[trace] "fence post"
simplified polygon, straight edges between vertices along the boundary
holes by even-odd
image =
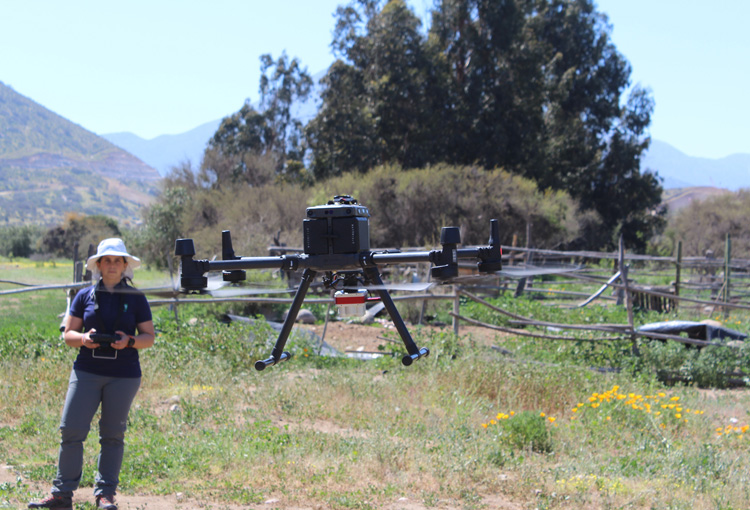
[[[722,300],[726,303],[728,303],[730,299],[730,275],[731,253],[731,234],[727,233],[726,238],[725,253],[724,276],[723,289],[723,293]],[[729,311],[728,308],[724,307],[724,317],[728,316]]]
[[[682,242],[680,239],[677,243],[676,263],[675,261],[676,269],[676,274],[675,278],[674,291],[675,297],[679,298],[680,288],[681,271],[682,257]],[[675,299],[674,304],[675,310],[679,305],[679,299]]]
[[[166,257],[170,276],[170,282],[172,283],[172,287],[176,289],[173,263],[173,259],[171,255],[167,249]],[[175,323],[179,324],[178,310],[178,306],[176,302],[170,305],[173,311]]]
[[[459,321],[458,317],[460,314],[460,295],[457,288],[454,287],[454,291],[455,295],[453,303],[453,320],[452,322],[454,335],[459,336]]]
[[[532,259],[531,244],[531,229],[532,225],[530,221],[527,221],[526,226],[526,250],[527,248],[525,264],[530,264]],[[513,297],[519,297],[523,292],[527,282],[527,277],[523,277],[518,280],[517,287]],[[533,279],[529,276],[529,280]]]
[[[627,272],[625,268],[624,243],[622,235],[620,235],[619,240],[618,250],[617,269],[620,273],[620,277],[623,282],[623,285],[627,285]],[[622,287],[616,290],[617,301],[616,299],[616,305],[619,306],[623,305],[623,302],[625,298],[625,291]]]
[[[73,280],[74,282],[78,282],[78,277],[77,270],[79,250],[79,243],[75,242],[73,246]]]
[[[629,289],[628,280],[628,273],[629,266],[625,262],[625,252],[623,236],[620,234],[619,241],[619,262],[621,278],[624,288],[624,295],[628,319],[628,324],[631,334],[632,347],[634,354],[638,351],[636,342],[636,338],[634,334],[634,323],[632,297]]]

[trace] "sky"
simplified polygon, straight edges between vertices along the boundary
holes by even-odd
[[[163,134],[179,134],[238,111],[247,98],[252,102],[259,100],[260,55],[269,53],[275,60],[283,53],[299,60],[312,76],[325,70],[335,60],[330,48],[336,7],[345,0],[131,0],[124,2],[93,0],[0,0],[0,82],[69,120],[97,134],[129,132],[148,140]],[[650,130],[651,136],[691,156],[719,158],[738,153],[750,153],[750,139],[746,125],[750,115],[750,38],[750,2],[743,0],[595,0],[598,10],[607,14],[612,27],[611,39],[632,66],[632,83],[650,89],[656,103]],[[406,0],[420,16],[432,6],[432,0]]]

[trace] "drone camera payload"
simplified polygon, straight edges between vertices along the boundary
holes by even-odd
[[[245,269],[277,269],[288,271],[304,269],[299,285],[270,357],[256,362],[254,367],[259,371],[290,359],[293,355],[284,348],[310,285],[319,272],[325,272],[324,285],[335,291],[334,300],[342,315],[364,315],[369,286],[377,294],[400,336],[408,353],[402,357],[402,363],[407,366],[429,354],[429,349],[417,347],[381,277],[378,265],[423,262],[432,263],[431,274],[434,281],[446,282],[458,275],[458,259],[475,259],[480,273],[491,273],[502,269],[502,251],[500,245],[498,220],[490,220],[490,238],[487,246],[458,249],[460,230],[456,227],[443,227],[440,238],[442,249],[419,252],[370,251],[369,224],[369,210],[348,195],[338,195],[326,205],[307,208],[303,222],[304,242],[304,253],[267,257],[239,257],[234,254],[229,231],[222,232],[222,261],[194,260],[195,250],[192,239],[176,239],[175,254],[181,258],[180,282],[184,292],[203,292],[207,287],[207,278],[203,275],[210,271],[222,271],[224,280],[236,283],[245,279]],[[344,289],[336,289],[336,284],[344,281]]]
[[[339,290],[334,293],[334,302],[337,307],[338,315],[345,317],[362,317],[366,312],[366,302],[368,297],[368,293],[367,289],[359,289],[354,291]]]

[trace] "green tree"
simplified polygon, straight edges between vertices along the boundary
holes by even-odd
[[[430,42],[443,58],[439,63],[447,69],[448,80],[445,84],[452,100],[448,105],[451,136],[445,137],[456,163],[467,164],[477,163],[486,168],[502,167],[514,172],[529,176],[529,166],[538,167],[543,112],[542,103],[544,85],[542,77],[542,56],[539,43],[528,36],[528,23],[533,16],[528,10],[528,2],[509,0],[442,0],[434,11],[430,35]]]
[[[0,254],[9,257],[29,257],[36,251],[38,242],[43,234],[42,227],[31,225],[24,225],[22,226],[10,226],[0,229]]]
[[[208,144],[198,179],[204,186],[216,189],[238,183],[246,183],[256,186],[261,186],[271,181],[277,176],[289,173],[293,179],[301,175],[299,162],[303,161],[302,128],[301,122],[292,116],[292,106],[297,101],[303,101],[308,98],[312,84],[310,76],[296,58],[291,60],[284,53],[276,62],[267,54],[261,56],[260,111],[256,110],[248,100],[237,113],[225,118]]]
[[[291,60],[283,53],[275,63],[269,54],[261,55],[260,102],[263,115],[271,129],[270,136],[267,141],[270,152],[278,156],[276,167],[277,173],[283,173],[287,167],[289,160],[300,162],[303,158],[303,149],[301,145],[302,133],[302,122],[292,116],[292,105],[298,101],[305,101],[309,96],[312,86],[312,79],[306,70],[301,67],[299,60],[295,58]]]
[[[660,216],[650,214],[660,201],[661,187],[655,175],[639,172],[640,156],[650,143],[646,133],[654,104],[646,90],[636,87],[623,106],[622,97],[629,84],[630,66],[609,39],[610,28],[604,15],[597,12],[591,0],[443,0],[434,13],[431,34],[449,63],[457,122],[452,128],[467,135],[456,150],[462,163],[477,161],[485,167],[499,166],[536,180],[541,188],[563,189],[580,199],[583,208],[597,211],[602,222],[600,228],[591,230],[583,240],[590,246],[602,243],[610,248],[620,232],[625,235],[629,248],[644,249],[648,238],[663,224]]]
[[[188,204],[196,197],[190,195],[184,187],[171,187],[165,189],[158,201],[147,208],[143,214],[144,221],[142,227],[134,233],[132,240],[145,263],[153,266],[158,269],[163,269],[169,267],[169,258],[173,256],[175,239],[184,237],[184,218]]]
[[[369,106],[362,73],[338,59],[329,69],[326,75],[321,81],[323,88],[321,95],[322,105],[318,114],[306,127],[305,131],[307,143],[312,152],[311,168],[316,179],[323,179],[349,172],[365,173],[379,162],[375,122]]]
[[[432,134],[444,111],[444,90],[434,76],[436,68],[424,35],[420,32],[421,22],[402,0],[378,1],[359,0],[339,8],[333,46],[340,58],[331,68],[323,82],[322,105],[317,117],[308,125],[307,134],[314,152],[313,170],[317,178],[352,171],[366,171],[373,166],[386,162],[397,163],[407,168],[417,168],[434,161],[440,161],[445,146]]]
[[[75,213],[68,213],[62,224],[51,228],[45,233],[41,240],[41,250],[45,253],[57,256],[72,258],[75,245],[79,245],[79,256],[85,256],[89,245],[97,246],[100,241],[106,238],[123,236],[116,221],[110,217],[99,215],[86,216]]]
[[[652,213],[660,202],[661,186],[654,174],[640,172],[640,156],[649,144],[647,131],[654,104],[648,92],[636,86],[625,102],[631,67],[611,42],[607,17],[596,11],[591,0],[442,0],[436,5],[427,38],[419,33],[419,22],[402,0],[359,0],[339,9],[333,46],[344,58],[330,69],[320,113],[307,130],[314,150],[313,167],[316,176],[336,175],[351,170],[363,171],[375,164],[398,164],[407,169],[441,162],[503,169],[535,180],[542,189],[564,190],[580,200],[582,208],[597,212],[601,225],[590,224],[581,240],[586,245],[611,247],[622,232],[630,249],[644,250],[647,239],[663,225],[662,215]]]

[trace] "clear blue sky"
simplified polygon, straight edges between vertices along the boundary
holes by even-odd
[[[245,99],[258,100],[259,56],[269,52],[275,59],[285,50],[290,57],[297,57],[312,75],[327,68],[333,59],[330,50],[335,9],[343,0],[159,0],[116,2],[97,0],[0,0],[0,81],[64,117],[96,133],[131,132],[147,139],[163,134],[177,134],[238,111]],[[651,89],[656,103],[650,134],[692,156],[717,158],[736,153],[750,153],[750,138],[745,124],[750,116],[750,28],[750,2],[743,0],[594,0],[613,25],[612,39],[633,67],[633,81]],[[419,14],[432,5],[432,0],[407,0]]]

